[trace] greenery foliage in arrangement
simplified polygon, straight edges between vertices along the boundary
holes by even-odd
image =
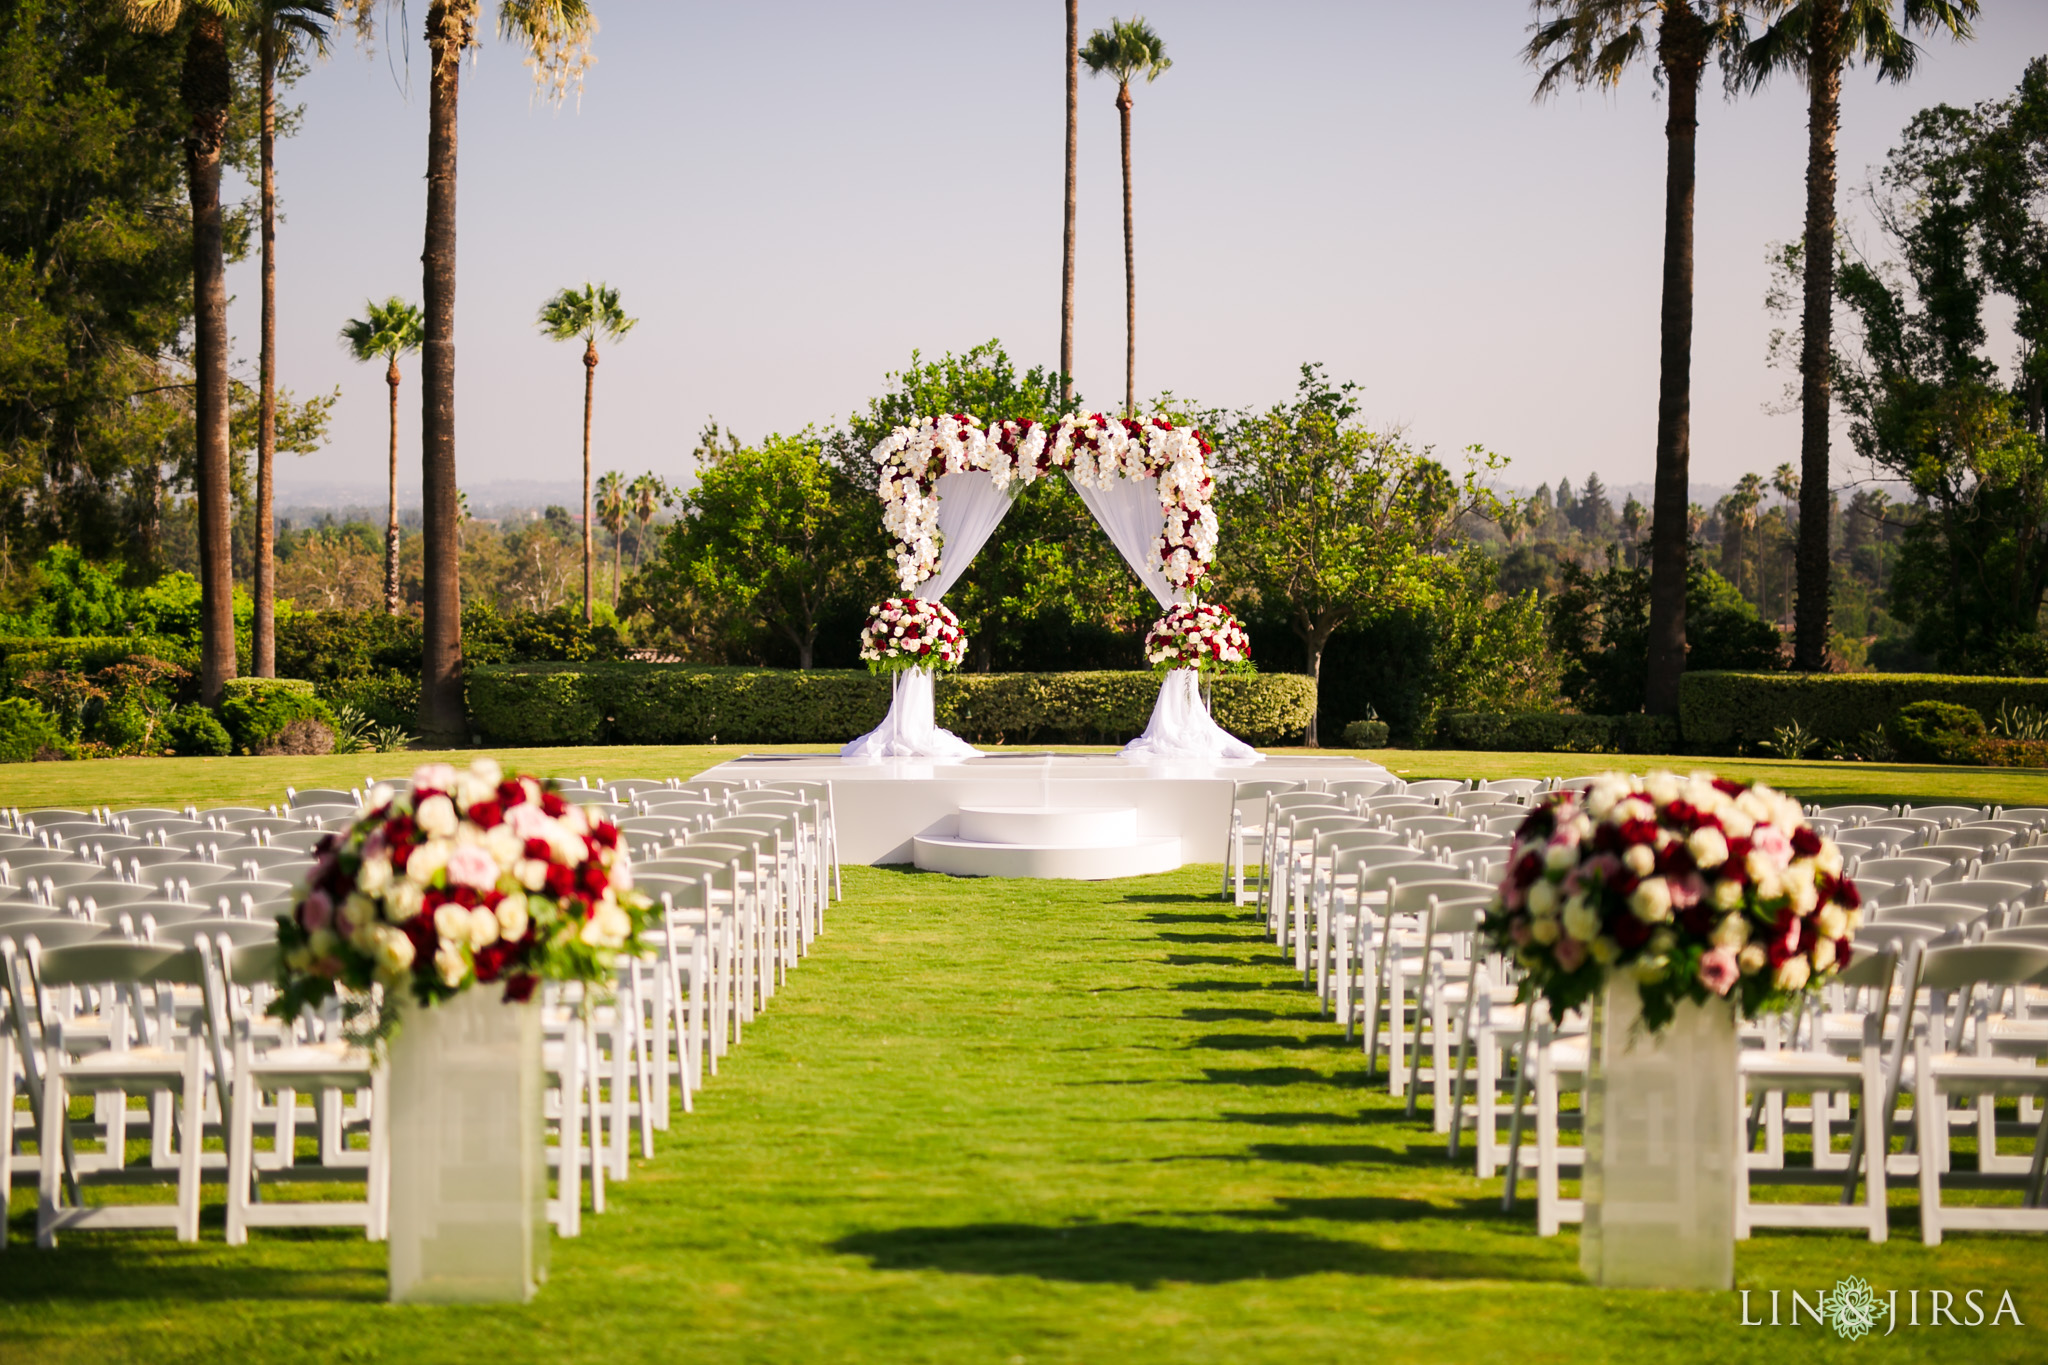
[[[1902,710],[1919,701],[1947,702],[1969,709],[1987,726],[2005,705],[2048,706],[2048,679],[1955,676],[1934,674],[1760,674],[1725,672],[1688,672],[1681,685],[1680,727],[1690,752],[1727,753],[1773,739],[1779,729],[1796,721],[1825,744],[1857,745],[1874,731],[1888,733]]]
[[[469,674],[469,706],[474,725],[487,741],[500,744],[695,743],[842,743],[881,723],[890,699],[888,681],[850,670],[773,671],[636,663],[478,667]],[[1150,672],[1102,672],[1054,674],[950,674],[936,680],[936,718],[946,729],[978,742],[1121,742],[1143,731],[1161,684]],[[1313,685],[1300,675],[1221,676],[1213,681],[1213,707],[1220,725],[1257,743],[1297,740],[1306,727]]]

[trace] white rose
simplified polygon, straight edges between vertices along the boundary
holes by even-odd
[[[1595,961],[1604,966],[1611,965],[1618,959],[1620,951],[1618,943],[1612,938],[1603,935],[1594,939],[1590,945],[1590,955]]]
[[[414,817],[421,830],[430,836],[445,837],[452,835],[460,823],[454,803],[445,795],[436,794],[421,803]]]
[[[351,939],[363,928],[375,922],[377,916],[375,903],[369,898],[359,892],[347,897],[336,911],[335,920],[336,933]]]
[[[1812,971],[1805,955],[1795,955],[1779,965],[1773,979],[1774,984],[1779,990],[1798,991],[1807,984]]]
[[[1560,935],[1559,922],[1554,918],[1540,918],[1531,922],[1530,935],[1533,941],[1544,946],[1548,946],[1555,943]]]
[[[1727,910],[1738,909],[1743,903],[1743,887],[1738,883],[1731,880],[1720,880],[1713,885],[1712,901],[1716,908]]]
[[[1787,871],[1785,883],[1793,911],[1796,915],[1805,916],[1813,913],[1818,903],[1818,893],[1813,869],[1810,863],[1795,863]]]
[[[1760,901],[1772,902],[1788,895],[1789,889],[1780,873],[1766,865],[1761,867],[1756,863],[1756,855],[1752,855],[1750,861],[1750,875]]]
[[[1643,845],[1632,845],[1625,853],[1622,860],[1625,867],[1638,878],[1647,878],[1655,869],[1656,861],[1654,852],[1650,847]]]
[[[1845,911],[1838,905],[1831,903],[1819,910],[1817,917],[1817,927],[1821,935],[1829,940],[1843,938],[1848,931],[1848,917]]]
[[[1646,780],[1645,789],[1651,800],[1661,807],[1678,799],[1682,789],[1680,779],[1670,772],[1662,771],[1651,773]]]
[[[1630,908],[1637,918],[1647,923],[1658,923],[1671,917],[1672,905],[1669,884],[1664,878],[1653,877],[1642,880],[1630,897]]]
[[[406,870],[407,878],[415,884],[423,887],[431,884],[434,878],[445,869],[451,847],[445,839],[435,838],[415,848],[407,859]]]
[[[1838,957],[1835,940],[1825,937],[1817,939],[1811,951],[1813,971],[1824,972],[1835,965]]]
[[[1716,925],[1711,936],[1712,943],[1717,947],[1732,950],[1740,950],[1749,940],[1748,925],[1744,917],[1738,914],[1730,914],[1723,917]]]
[[[469,772],[472,777],[495,791],[502,783],[503,779],[502,769],[496,761],[488,757],[480,757],[471,763]]]
[[[522,859],[514,869],[517,880],[529,891],[539,891],[545,886],[548,868],[548,863],[539,859]]]
[[[1555,844],[1548,847],[1545,856],[1545,865],[1549,870],[1557,872],[1567,871],[1575,866],[1579,860],[1579,853],[1576,846],[1567,844]]]
[[[1590,942],[1599,934],[1600,918],[1598,911],[1581,896],[1574,896],[1565,905],[1562,916],[1564,931],[1571,937],[1582,942]]]
[[[1820,871],[1831,877],[1839,879],[1842,874],[1844,863],[1840,848],[1831,840],[1825,840],[1821,849],[1816,855],[1814,861]]]
[[[1687,847],[1696,865],[1706,871],[1721,865],[1727,858],[1728,849],[1726,840],[1720,831],[1706,826],[1692,832],[1687,841]]]
[[[433,923],[437,934],[442,940],[455,941],[467,939],[469,931],[469,912],[461,906],[452,903],[443,905],[436,910]]]
[[[1768,955],[1766,949],[1759,943],[1751,941],[1738,952],[1738,965],[1743,975],[1754,975],[1763,969],[1768,963]]]
[[[472,951],[486,947],[499,938],[499,921],[497,916],[490,908],[478,906],[468,912],[468,940]]]
[[[335,933],[326,929],[313,931],[309,937],[306,949],[313,958],[317,959],[331,956],[339,949],[340,942]]]
[[[505,824],[501,823],[483,836],[482,844],[501,868],[510,868],[523,856],[524,841]]]
[[[506,896],[499,904],[496,911],[499,922],[501,937],[508,940],[518,940],[526,934],[529,924],[529,911],[526,896],[516,892]]]
[[[370,896],[380,895],[388,888],[392,879],[392,865],[387,857],[380,856],[363,859],[358,869],[356,880],[358,890]]]
[[[414,963],[415,951],[411,939],[401,931],[388,925],[375,927],[372,931],[376,940],[373,951],[378,977],[388,985],[400,984]]]
[[[387,917],[394,923],[403,923],[421,912],[424,907],[424,892],[422,888],[409,880],[395,882],[384,903]]]
[[[434,967],[443,984],[451,988],[459,986],[467,970],[467,965],[460,951],[452,945],[443,944],[435,954]]]
[[[1725,834],[1730,838],[1747,838],[1754,831],[1755,821],[1742,811],[1732,808],[1718,813]]]
[[[365,809],[371,811],[379,809],[390,803],[395,795],[395,791],[389,784],[379,783],[372,788],[365,799]]]
[[[1538,919],[1554,918],[1558,912],[1559,898],[1556,886],[1547,880],[1539,880],[1531,885],[1526,892],[1526,903],[1531,915]]]

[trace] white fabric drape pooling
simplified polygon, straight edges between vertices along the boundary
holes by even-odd
[[[1245,763],[1263,761],[1261,754],[1217,725],[1200,695],[1198,672],[1191,668],[1170,670],[1165,676],[1146,730],[1121,751],[1129,761],[1195,761]],[[1188,601],[1187,590],[1174,588],[1160,565],[1155,542],[1165,527],[1165,511],[1160,502],[1155,480],[1118,478],[1105,489],[1073,480],[1076,490],[1130,567],[1135,571],[1164,610]]]
[[[940,503],[937,516],[941,548],[941,572],[919,584],[912,594],[923,601],[938,602],[962,575],[1013,505],[1013,488],[999,487],[985,471],[968,471],[941,476],[933,490]],[[894,674],[890,710],[879,727],[842,748],[842,758],[927,758],[957,760],[979,756],[980,751],[935,723],[934,678],[928,669],[916,668]]]

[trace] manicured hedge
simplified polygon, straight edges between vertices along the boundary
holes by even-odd
[[[249,754],[272,752],[327,752],[332,750],[334,717],[328,707],[317,698],[314,683],[302,679],[248,677],[225,680],[218,717],[238,752]],[[290,728],[299,723],[325,728],[325,744],[307,748],[299,732]],[[292,738],[279,746],[289,730]]]
[[[1667,754],[1679,751],[1679,728],[1667,717],[1632,714],[1607,716],[1540,712],[1468,712],[1447,714],[1439,724],[1438,742],[1445,748],[1520,752]]]
[[[1770,739],[1777,729],[1795,722],[1822,740],[1851,741],[1872,730],[1884,728],[1909,704],[1930,700],[1966,705],[1989,723],[2003,704],[2025,704],[2048,709],[2048,679],[1914,674],[1768,674],[1701,672],[1684,674],[1680,689],[1680,725],[1689,751],[1709,753],[1726,752]]]
[[[107,637],[66,637],[0,636],[0,688],[10,689],[31,673],[54,669],[88,674],[136,655],[155,658],[190,670],[198,667],[196,652],[182,642],[158,637],[136,635]]]
[[[475,666],[468,671],[468,705],[474,728],[490,742],[505,744],[844,743],[878,725],[888,709],[889,681],[855,670],[768,670],[627,662]],[[975,742],[1118,742],[1142,732],[1158,693],[1158,676],[1140,671],[1036,674],[954,674],[938,681],[935,702],[939,724]],[[1296,675],[1270,674],[1216,679],[1213,696],[1218,722],[1257,744],[1297,739],[1305,732],[1313,695],[1309,679]]]

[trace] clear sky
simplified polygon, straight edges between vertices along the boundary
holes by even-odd
[[[595,466],[686,477],[696,433],[713,416],[746,439],[844,419],[919,347],[929,356],[998,336],[1021,363],[1057,363],[1064,111],[1062,0],[596,0],[603,27],[580,107],[538,104],[516,51],[491,37],[463,76],[458,321],[459,462],[462,482],[575,479],[579,468],[581,348],[542,340],[532,318],[551,291],[589,278],[610,281],[642,322],[599,368]],[[1647,481],[1653,452],[1664,154],[1663,109],[1644,70],[1618,91],[1532,103],[1533,75],[1518,57],[1529,15],[1519,0],[1151,0],[1146,9],[1175,66],[1135,98],[1139,390],[1235,407],[1285,399],[1306,359],[1364,385],[1366,413],[1446,452],[1480,442],[1512,458],[1511,481]],[[379,366],[354,366],[333,338],[369,295],[419,296],[426,116],[423,43],[367,57],[344,44],[297,87],[304,128],[280,149],[280,379],[300,393],[343,389],[328,450],[281,465],[280,490],[382,484],[387,404]],[[1805,92],[1789,79],[1737,104],[1704,95],[1700,134],[1693,450],[1695,482],[1720,483],[1797,458],[1797,416],[1767,414],[1789,377],[1766,367],[1766,247],[1800,233],[1805,153]],[[1989,0],[1974,44],[1930,43],[1917,79],[1896,89],[1853,71],[1845,83],[1841,161],[1845,210],[1918,108],[2004,96],[2048,41],[2048,5]],[[1123,282],[1114,86],[1082,75],[1076,370],[1082,396],[1107,409],[1123,392]],[[238,354],[253,372],[257,275],[251,263],[233,269]],[[418,488],[418,370],[409,362],[401,398],[401,479]],[[1114,11],[1085,0],[1083,34]]]

